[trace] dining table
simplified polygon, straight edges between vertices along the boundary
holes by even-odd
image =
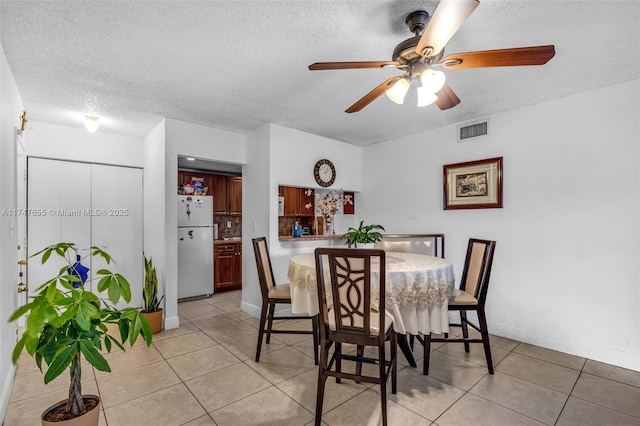
[[[413,253],[386,251],[385,296],[385,310],[393,319],[393,328],[398,334],[398,344],[412,367],[417,366],[407,340],[407,335],[431,334],[449,333],[448,310],[448,300],[456,294],[454,265],[443,258]],[[288,273],[291,295],[292,313],[297,314],[315,315],[319,314],[315,258],[313,253],[306,253],[293,256],[289,262]],[[325,282],[328,298],[331,294],[328,267],[325,270]],[[380,292],[372,291],[372,307],[380,309],[377,296]],[[372,275],[372,286],[377,285],[378,279]],[[328,305],[331,306],[331,300],[327,300]]]

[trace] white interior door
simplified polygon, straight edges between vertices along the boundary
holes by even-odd
[[[62,241],[73,242],[82,250],[79,254],[85,256],[91,246],[98,246],[110,254],[115,261],[108,268],[125,276],[131,284],[132,298],[129,306],[142,306],[143,253],[142,220],[142,169],[34,158],[28,158],[28,208],[31,213],[28,217],[28,254],[32,255],[45,247]],[[28,276],[30,289],[33,291],[48,278],[53,277],[64,264],[60,261],[51,261],[41,266],[39,258],[29,259]],[[99,258],[88,258],[82,263],[91,269],[91,275],[107,265]],[[91,283],[91,290],[97,292],[97,281]],[[122,302],[119,307],[126,305]]]
[[[74,242],[81,250],[91,246],[91,216],[83,213],[91,207],[91,164],[35,158],[28,158],[28,195],[27,199],[29,216],[27,216],[28,248],[28,282],[31,292],[35,291],[37,287],[56,274],[64,264],[61,260],[51,260],[44,265],[40,264],[40,256],[34,259],[30,256],[46,247],[59,242]]]
[[[142,285],[144,276],[142,220],[143,219],[142,170],[126,167],[98,165],[94,164],[92,170],[92,244],[108,252],[113,258],[115,263],[107,266],[102,259],[94,258],[92,273],[104,267],[121,274],[130,282],[132,295],[130,306],[142,306]],[[122,303],[117,306],[122,307],[127,304]]]

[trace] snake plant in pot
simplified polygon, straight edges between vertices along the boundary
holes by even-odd
[[[359,244],[361,248],[368,246],[372,247],[374,243],[382,240],[382,235],[378,230],[386,231],[384,227],[376,224],[364,225],[364,220],[362,220],[357,228],[351,227],[348,228],[347,232],[340,237],[342,239],[347,239],[346,243],[350,247],[357,248]]]
[[[145,279],[143,287],[143,300],[144,304],[142,313],[148,320],[150,324],[152,333],[157,333],[162,331],[162,324],[163,310],[160,306],[164,296],[164,295],[158,300],[158,281],[156,268],[153,266],[152,259],[145,256]]]
[[[103,355],[103,350],[110,352],[114,345],[123,351],[127,340],[132,346],[141,335],[148,347],[151,343],[152,336],[148,322],[137,308],[116,309],[115,304],[122,300],[128,303],[131,299],[130,284],[124,276],[104,268],[97,271],[94,278],[88,280],[88,268],[80,263],[89,256],[102,258],[108,266],[113,260],[108,253],[93,245],[83,259],[78,254],[78,249],[74,243],[61,242],[45,248],[30,257],[41,256],[42,264],[54,259],[62,259],[65,265],[53,276],[40,285],[27,303],[12,314],[8,321],[14,321],[26,314],[25,328],[13,351],[12,359],[15,364],[24,350],[33,358],[42,372],[45,363],[44,381],[46,385],[67,370],[71,373],[68,399],[52,406],[42,414],[42,425],[63,425],[67,422],[77,422],[78,418],[90,417],[93,424],[98,425],[100,398],[95,395],[83,395],[81,381],[82,377],[81,366],[82,357],[97,370],[111,372],[110,366]],[[93,280],[97,281],[97,290],[106,294],[106,300],[102,300],[88,288],[87,284]]]

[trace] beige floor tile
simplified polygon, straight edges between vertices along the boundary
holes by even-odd
[[[358,426],[363,425],[372,426],[382,424],[382,419],[380,395],[370,390],[363,392],[341,405],[323,415],[322,419],[327,425],[334,426]],[[388,424],[401,426],[408,425],[417,426],[421,425],[428,426],[431,422],[406,408],[387,399],[387,414]]]
[[[183,317],[191,321],[195,319],[203,317],[217,315],[225,312],[202,300],[195,300],[193,301],[182,302],[178,304],[178,313]]]
[[[483,345],[478,343],[474,344],[470,344],[470,351],[468,354],[464,349],[464,344],[460,343],[445,343],[437,350],[453,356],[485,366],[487,365]],[[491,350],[492,360],[494,368],[509,354],[508,350],[498,347],[491,346]]]
[[[579,378],[572,395],[579,398],[607,407],[620,412],[640,418],[640,388],[584,373],[582,373]]]
[[[235,298],[212,298],[208,299],[208,303],[220,310],[226,312],[236,311],[239,309],[240,303],[239,299]]]
[[[118,405],[105,409],[105,414],[108,419],[109,426],[154,425],[178,426],[199,418],[206,414],[202,407],[189,391],[184,384],[181,383],[134,399],[129,399]]]
[[[207,347],[218,344],[215,341],[202,332],[198,332],[181,335],[176,337],[159,341],[153,344],[156,348],[165,358],[169,358]]]
[[[110,365],[112,373],[95,370],[96,377],[101,377],[109,375],[113,373],[121,372],[159,361],[163,359],[161,355],[154,346],[149,347],[137,345],[133,348],[122,351],[117,348],[110,353],[105,354],[105,358]]]
[[[597,361],[587,360],[583,372],[623,383],[637,387],[640,387],[640,372],[606,364]]]
[[[100,379],[99,385],[104,407],[106,409],[129,400],[143,396],[174,385],[180,382],[179,377],[175,374],[166,361],[161,361],[119,373],[115,373]]]
[[[520,343],[514,350],[516,352],[546,361],[566,366],[577,370],[581,370],[587,359],[572,355],[524,343]]]
[[[255,328],[255,329],[259,329],[259,323],[260,319],[258,318],[253,317],[251,318],[250,318],[243,320],[243,322]]]
[[[557,364],[552,363],[516,353],[510,353],[496,368],[496,370],[509,375],[556,390],[563,393],[568,394],[572,391],[580,373],[579,371]]]
[[[470,393],[493,402],[511,410],[550,425],[555,423],[569,395],[498,372],[493,375],[489,375],[484,378],[470,390]]]
[[[249,367],[244,364],[237,364],[224,369],[215,371],[186,382],[187,386],[208,413],[240,400],[259,391],[267,388],[271,386],[269,382]],[[255,407],[251,407],[253,412]]]
[[[29,398],[38,395],[55,391],[60,389],[67,390],[70,384],[69,371],[65,371],[59,376],[51,382],[45,385],[44,380],[44,373],[37,369],[21,374],[18,380],[14,381],[10,402],[14,402]],[[95,376],[93,372],[93,368],[87,362],[83,360],[82,367],[82,386],[88,386],[95,385]]]
[[[312,413],[315,413],[317,391],[318,373],[317,369],[313,369],[278,384],[277,387]],[[343,380],[340,384],[336,383],[334,378],[328,378],[326,381],[323,405],[323,412],[329,411],[367,389],[369,385],[357,384],[350,380]]]
[[[209,415],[206,415],[196,419],[184,424],[184,426],[216,426],[215,422],[213,420]]]
[[[218,426],[234,426],[241,425],[245,426],[288,425],[303,425],[313,420],[314,416],[284,393],[275,387],[271,387],[254,394],[244,399],[217,410],[210,414]],[[251,410],[246,408],[251,406]]]
[[[459,358],[454,357],[439,351],[435,351],[431,353],[429,371],[430,376],[440,381],[451,385],[463,390],[468,390],[485,376],[488,375],[487,367],[478,364],[465,361]],[[418,369],[422,370],[422,365],[419,365]]]
[[[211,328],[203,329],[203,332],[215,340],[216,342],[221,343],[248,336],[255,336],[257,339],[257,334],[256,329],[240,321],[229,324],[228,326],[220,327],[220,326]]]
[[[180,335],[187,334],[198,331],[199,329],[189,321],[185,319],[181,319],[179,328],[169,330],[165,330],[159,333],[153,335],[153,343],[170,338],[176,337]]]
[[[221,345],[231,352],[241,360],[244,361],[249,359],[254,360],[257,346],[257,332],[255,329],[253,335],[252,335],[221,343]],[[281,349],[285,347],[285,344],[275,339],[272,339],[270,345],[263,341],[261,349],[261,355],[271,351]]]
[[[626,426],[636,426],[640,425],[640,419],[607,408],[597,404],[573,397],[570,397],[560,416],[556,426],[601,426],[605,425]]]
[[[238,309],[235,310],[232,310],[227,312],[228,314],[237,318],[244,321],[245,320],[256,318],[254,316]]]
[[[183,381],[190,380],[216,370],[223,369],[231,365],[242,362],[237,357],[220,345],[216,345],[174,357],[167,360],[169,364]]]
[[[514,350],[521,342],[513,340],[500,336],[490,335],[490,343],[492,348],[497,347],[510,351]]]
[[[443,413],[461,397],[464,395],[464,391],[430,377],[422,375],[422,369],[404,368],[398,372],[397,387],[397,392],[395,395],[391,393],[391,378],[387,383],[387,397],[398,404],[424,417],[433,421]]]
[[[255,370],[273,384],[279,383],[294,376],[316,368],[313,359],[289,347],[284,347],[283,349],[277,350],[262,354],[259,363],[254,362],[253,359],[245,361],[246,364]]]
[[[195,326],[202,330],[202,329],[217,328],[223,328],[231,326],[235,324],[242,324],[247,325],[243,321],[239,320],[235,317],[224,313],[220,313],[222,314],[208,316],[195,319],[192,322]]]
[[[287,345],[291,345],[300,344],[304,342],[308,342],[311,346],[313,343],[313,337],[309,334],[272,334],[272,339],[276,339],[286,344]],[[265,338],[266,340],[266,335]]]
[[[438,426],[544,426],[544,424],[533,419],[471,394],[467,393],[440,417],[436,422]]]

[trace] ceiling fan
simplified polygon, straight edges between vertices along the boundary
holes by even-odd
[[[345,112],[352,113],[361,110],[384,93],[394,102],[401,104],[411,84],[411,80],[415,79],[419,81],[418,94],[418,106],[425,106],[435,102],[442,111],[460,104],[460,100],[445,80],[444,72],[432,70],[435,66],[449,70],[485,67],[542,65],[548,62],[555,54],[554,45],[549,45],[457,53],[444,56],[444,47],[479,4],[479,0],[441,0],[432,17],[426,11],[420,10],[410,13],[405,20],[406,24],[415,35],[396,46],[391,61],[331,62],[318,62],[309,66],[309,70],[327,70],[394,67],[404,71],[403,75],[391,77],[385,81],[348,108]]]

